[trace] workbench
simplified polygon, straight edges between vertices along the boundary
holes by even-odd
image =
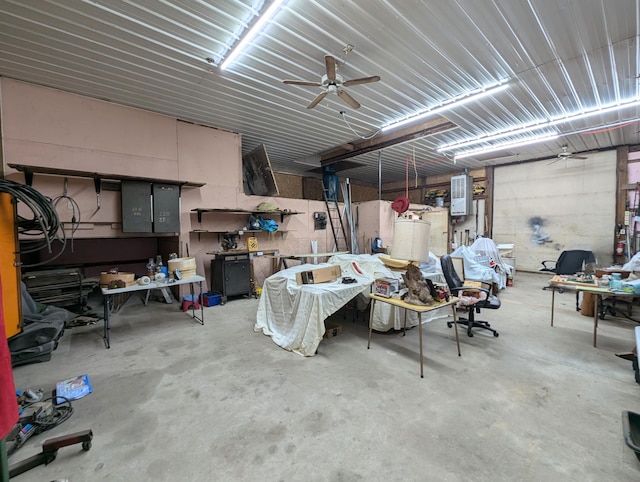
[[[137,284],[121,288],[110,289],[106,288],[102,288],[102,293],[104,297],[104,332],[103,337],[106,348],[110,348],[110,340],[109,331],[111,306],[115,295],[140,291],[146,291],[146,296],[144,302],[145,307],[148,301],[148,296],[151,290],[156,289],[160,289],[165,290],[172,287],[187,284],[189,284],[192,299],[194,299],[194,284],[199,284],[199,295],[197,299],[200,300],[202,296],[202,282],[206,279],[202,276],[196,275],[185,279],[165,281],[156,281],[145,285]],[[195,303],[191,303],[192,318],[200,322],[204,326],[204,315],[203,304],[199,302],[200,308],[200,318],[196,314]]]
[[[593,347],[597,347],[597,336],[598,320],[600,313],[600,306],[605,298],[623,299],[629,301],[639,297],[640,295],[618,291],[614,291],[606,287],[600,287],[595,283],[568,279],[566,276],[555,275],[550,281],[550,286],[552,290],[551,313],[551,319],[550,326],[554,327],[554,316],[555,294],[556,289],[561,289],[570,290],[578,292],[589,293],[593,294],[594,310]]]

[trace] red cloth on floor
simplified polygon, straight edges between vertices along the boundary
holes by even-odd
[[[2,285],[0,280],[0,438],[4,438],[17,422],[19,417],[17,399],[11,363],[11,357],[5,332],[4,314],[2,299]]]

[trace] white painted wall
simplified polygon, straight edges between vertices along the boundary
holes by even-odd
[[[553,161],[549,160],[495,168],[494,180],[493,239],[496,244],[515,243],[515,257],[518,270],[537,271],[541,266],[541,260],[556,260],[561,252],[568,249],[588,249],[594,251],[599,265],[608,266],[613,262],[612,251],[615,222],[616,175],[616,150],[589,154],[587,160],[572,159]],[[539,218],[542,222],[537,236],[531,223],[534,218]]]

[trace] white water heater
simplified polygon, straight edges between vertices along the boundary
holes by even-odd
[[[465,174],[451,177],[451,193],[450,214],[453,216],[462,216],[471,215],[473,211],[473,177]]]

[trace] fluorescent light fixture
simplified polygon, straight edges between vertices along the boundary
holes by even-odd
[[[236,44],[220,66],[220,70],[225,70],[244,49],[259,32],[266,23],[275,13],[283,2],[285,0],[274,0],[271,4],[257,20],[253,25]]]
[[[438,152],[467,147],[476,144],[484,142],[488,142],[509,136],[517,135],[548,127],[552,127],[562,123],[578,120],[599,114],[604,114],[625,108],[632,107],[640,105],[640,99],[635,98],[622,102],[608,105],[578,113],[554,118],[547,121],[541,121],[514,129],[498,131],[484,136],[478,137],[464,141],[458,141],[443,145],[437,148]]]
[[[535,143],[553,140],[558,138],[560,134],[551,134],[545,133],[545,134],[528,138],[520,141],[511,141],[493,145],[456,153],[454,159],[456,160],[476,155],[510,148],[523,146]]]
[[[425,118],[457,107],[462,105],[496,93],[507,88],[508,84],[505,83],[490,87],[468,92],[436,107],[427,109],[416,114],[398,121],[395,121],[381,128],[381,131],[384,132]]]

